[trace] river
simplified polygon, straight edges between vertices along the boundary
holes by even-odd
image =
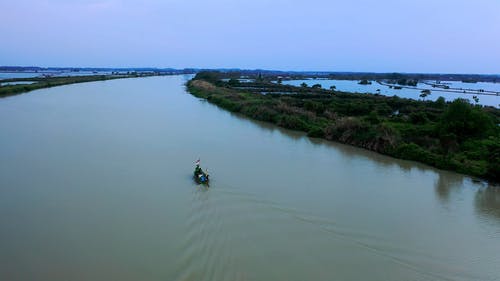
[[[252,121],[222,110],[185,92],[185,76],[170,76],[92,82],[38,90],[26,94],[0,99],[0,280],[287,280],[500,280],[500,189],[455,173],[437,170],[417,163],[398,160],[353,147],[307,138],[303,134]],[[210,188],[196,185],[192,178],[193,163],[198,157],[213,177]]]

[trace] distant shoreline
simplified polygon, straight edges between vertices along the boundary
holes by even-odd
[[[53,87],[72,84],[88,82],[112,80],[116,79],[133,78],[153,76],[154,75],[129,74],[131,75],[99,75],[77,76],[65,76],[43,77],[21,78],[9,78],[0,80],[0,83],[25,82],[33,81],[33,84],[20,84],[0,86],[0,98],[3,98],[17,95],[40,89]]]
[[[206,68],[184,68],[180,69],[172,68],[140,67],[109,68],[101,67],[43,67],[31,66],[27,67],[23,66],[0,66],[0,72],[34,73],[53,72],[70,72],[74,73],[83,72],[139,72],[148,72],[162,75],[181,74],[194,74],[205,71],[216,71],[229,74],[252,75],[262,74],[268,77],[276,76],[288,77],[294,80],[310,78],[319,78],[345,80],[370,80],[397,79],[403,77],[410,79],[422,80],[453,81],[462,81],[467,83],[484,82],[500,83],[500,74],[482,74],[464,73],[460,74],[456,73],[429,73],[407,72],[368,72],[360,71],[356,72],[350,71],[296,71],[256,69],[224,68],[216,68],[212,69]]]

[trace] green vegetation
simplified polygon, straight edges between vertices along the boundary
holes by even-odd
[[[415,80],[403,78],[398,78],[400,79],[392,80],[391,80],[386,81],[390,84],[395,84],[403,86],[411,86],[416,87],[418,83],[418,80]]]
[[[139,77],[139,74],[133,74],[131,75],[101,75],[79,76],[54,77],[40,78],[25,78],[7,79],[0,81],[3,83],[7,82],[26,81],[33,81],[33,84],[24,84],[10,85],[0,86],[0,98],[19,94],[27,92],[38,89],[46,88],[70,84],[87,82],[96,81],[100,81],[113,79],[135,77]]]
[[[237,89],[221,81],[219,73],[200,73],[188,83],[188,89],[192,94],[233,112],[237,112],[257,120],[270,122],[282,127],[306,132],[310,136],[349,144],[371,150],[398,158],[422,162],[438,168],[450,170],[499,182],[500,175],[500,110],[492,107],[484,107],[470,104],[467,100],[458,99],[452,102],[447,102],[441,97],[434,102],[366,94],[355,94],[310,87],[296,87],[265,82],[241,83]]]
[[[422,90],[420,95],[419,96],[423,99],[425,100],[426,97],[430,95],[431,95],[431,91],[427,89],[423,90]]]

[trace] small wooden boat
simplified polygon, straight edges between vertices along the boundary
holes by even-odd
[[[209,174],[200,167],[200,163],[199,159],[196,163],[195,169],[193,175],[195,181],[199,184],[209,184]]]

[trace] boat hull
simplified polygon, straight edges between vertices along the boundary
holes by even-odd
[[[193,177],[196,183],[201,184],[208,184],[209,182],[209,175],[202,171],[197,172],[195,171],[193,175]]]

